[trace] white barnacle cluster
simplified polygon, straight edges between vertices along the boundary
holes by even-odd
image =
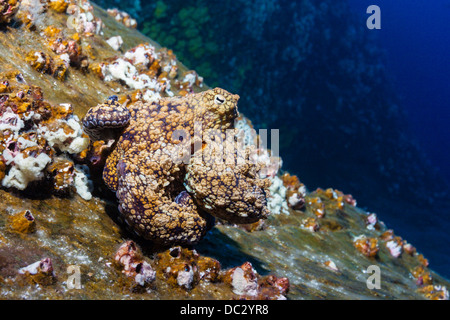
[[[234,271],[232,275],[232,284],[233,292],[238,295],[242,295],[255,296],[258,294],[258,285],[256,277],[247,277],[244,270],[240,267],[237,267]],[[256,272],[252,267],[252,271],[255,275]]]
[[[66,164],[55,171],[62,175],[71,175],[67,162],[70,155],[78,154],[89,146],[89,138],[84,134],[77,116],[72,113],[72,107],[68,104],[63,104],[56,107],[51,107],[56,113],[60,112],[65,116],[53,116],[43,122],[41,114],[32,110],[21,113],[17,113],[8,107],[0,115],[0,144],[1,150],[0,161],[3,167],[4,176],[1,180],[1,187],[12,188],[19,190],[25,190],[31,182],[40,181],[51,174],[49,168],[61,162]],[[91,198],[88,185],[89,181],[85,172],[77,168],[74,172],[73,186],[83,199],[87,200]],[[72,179],[68,178],[68,182],[72,183]],[[19,96],[24,95],[20,91]]]
[[[24,158],[23,154],[21,153],[12,158],[6,161],[6,165],[10,165],[13,160],[15,165],[14,165],[7,174],[2,181],[2,186],[9,188],[9,187],[13,187],[20,190],[24,190],[28,184],[28,183],[39,179],[43,177],[42,171],[51,160],[49,156],[44,153],[41,154],[36,157],[28,157]]]
[[[114,8],[112,9],[107,9],[107,13],[115,18],[115,20],[121,23],[127,27],[130,28],[136,28],[137,26],[137,21],[133,18],[126,12],[116,9],[118,8]]]
[[[144,101],[149,102],[158,100],[163,92],[170,96],[174,95],[171,89],[171,85],[169,79],[166,77],[161,77],[151,76],[144,72],[150,68],[150,67],[155,60],[160,58],[154,47],[149,44],[142,44],[129,50],[122,56],[109,63],[103,63],[100,65],[101,71],[104,81],[119,81],[125,83],[129,88],[137,90],[142,90],[141,97]]]
[[[20,274],[26,274],[35,275],[39,273],[46,273],[50,274],[54,277],[54,273],[51,259],[49,258],[45,258],[43,259],[35,262],[29,265],[19,269],[18,272]]]
[[[249,145],[256,146],[257,144],[257,133],[255,129],[254,129],[250,120],[244,116],[240,116],[235,120],[234,124],[234,128],[239,132],[237,133],[241,136],[243,140],[243,144],[246,146],[251,146]]]
[[[197,72],[194,70],[189,70],[184,73],[182,78],[178,81],[178,86],[190,92],[192,92],[194,85],[195,85],[199,87],[203,87],[203,77],[199,76]],[[172,60],[162,68],[164,71],[170,73],[173,69],[175,65],[176,61]]]
[[[79,33],[87,35],[102,34],[103,23],[101,19],[95,16],[93,12],[94,8],[88,0],[65,0],[67,6],[66,13],[68,14],[67,25],[69,28],[74,29]],[[53,6],[55,4],[53,3],[64,2],[60,0],[22,0],[19,12],[28,19],[30,23],[40,28],[46,26],[46,15],[44,14],[47,10],[49,6]]]
[[[375,230],[375,226],[378,221],[377,215],[374,213],[368,213],[366,220],[366,228],[369,230]]]
[[[40,154],[36,157],[28,157],[24,158],[23,154],[20,153],[11,160],[7,160],[6,165],[11,164],[10,161],[14,161],[14,165],[7,174],[2,181],[3,186],[8,188],[13,187],[20,190],[24,190],[28,184],[28,183],[39,179],[43,177],[43,170],[51,160],[49,156],[44,153]]]
[[[282,165],[282,159],[278,157],[272,155],[270,150],[269,150],[263,145],[262,145],[257,132],[253,127],[251,121],[244,116],[239,116],[234,123],[234,127],[237,131],[237,135],[244,147],[250,146],[254,146],[256,147],[250,155],[250,159],[252,162],[261,166],[261,168],[259,172],[260,178],[274,178],[277,174]]]
[[[195,84],[196,80],[196,75],[192,73],[187,73],[189,74],[186,74],[182,81],[185,82],[186,82],[191,86],[193,86]]]
[[[133,241],[125,241],[119,248],[116,253],[114,260],[123,268],[122,272],[128,277],[133,278],[136,284],[143,286],[154,281],[156,277],[156,273],[148,262],[143,259],[141,252]]]
[[[306,187],[302,184],[297,190],[298,191],[294,193],[289,197],[287,199],[289,206],[294,208],[295,207],[305,198],[307,191]]]
[[[46,10],[47,5],[46,1],[36,0],[22,0],[20,6],[19,12],[30,21],[33,25],[40,27],[44,26],[45,19],[45,15],[43,14]]]
[[[2,186],[7,188],[12,187],[21,190],[25,189],[28,183],[39,179],[43,177],[43,170],[52,159],[45,153],[40,153],[33,156],[29,156],[24,152],[27,149],[38,145],[33,135],[21,135],[25,125],[24,120],[9,108],[3,114],[0,119],[0,131],[10,133],[3,142],[6,147],[3,151],[2,156],[6,166],[12,166],[2,181]],[[34,111],[24,117],[30,118],[34,116]]]
[[[66,119],[59,119],[49,125],[38,125],[37,132],[45,138],[51,147],[60,151],[69,153],[70,154],[75,154],[79,153],[88,147],[89,143],[89,139],[85,136],[83,136],[83,132],[79,118],[75,115],[71,115]]]
[[[102,34],[103,23],[101,19],[97,17],[93,14],[94,9],[92,5],[89,1],[85,0],[81,0],[79,1],[70,1],[71,3],[67,8],[66,12],[69,16],[67,22],[68,27],[75,29],[79,33],[88,35],[93,34]]]
[[[102,64],[101,69],[105,81],[109,81],[120,80],[124,82],[127,86],[133,89],[145,89],[143,88],[151,89],[156,91],[160,91],[159,85],[156,79],[152,79],[147,75],[143,74],[139,74],[136,67],[131,63],[121,58],[118,58],[113,62],[109,64]]]
[[[261,169],[259,173],[260,178],[268,178],[271,182],[269,189],[270,195],[267,200],[267,206],[271,213],[278,214],[282,213],[289,214],[287,195],[287,189],[278,175],[279,170],[282,165],[282,158],[271,156],[270,151],[260,146],[250,155],[252,162],[261,166]],[[258,136],[250,121],[245,116],[241,116],[235,120],[234,126],[238,131],[238,135],[241,135],[244,146],[256,146],[258,143]],[[296,199],[290,199],[293,201]]]
[[[435,285],[433,288],[435,291],[440,292],[441,292],[441,296],[442,296],[441,300],[449,300],[449,294],[448,289],[444,286],[439,285]]]
[[[110,38],[107,40],[106,41],[114,50],[118,51],[121,47],[123,44],[123,40],[121,36],[119,34],[118,36],[114,36]]]
[[[158,55],[156,52],[154,47],[149,44],[142,44],[129,50],[124,54],[124,58],[128,60],[132,65],[136,66],[140,65],[148,68],[152,64],[154,60],[158,59]]]
[[[277,214],[281,214],[281,213],[289,215],[289,210],[288,203],[286,199],[287,188],[284,185],[282,180],[278,176],[274,176],[276,177],[271,178],[271,184],[269,188],[270,194],[267,200],[268,209],[269,209],[271,213]]]
[[[92,181],[90,181],[88,177],[89,175],[89,170],[86,166],[76,165],[75,167],[74,182],[74,186],[76,191],[80,197],[87,201],[91,200],[92,198],[91,190],[93,187]]]
[[[402,245],[401,241],[400,243],[394,239],[389,241],[386,244],[386,246],[392,256],[396,258],[400,256],[402,252]]]
[[[186,270],[181,270],[178,272],[177,279],[177,283],[180,287],[184,287],[187,289],[191,289],[193,285],[194,280],[194,276],[195,274],[193,269],[189,266],[188,266],[184,269]]]

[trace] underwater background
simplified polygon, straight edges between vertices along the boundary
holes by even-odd
[[[306,0],[208,1],[204,0],[108,1],[98,0],[98,4],[104,7],[116,7],[126,11],[138,20],[138,29],[162,45],[172,49],[181,61],[204,77],[206,85],[221,87],[240,95],[239,110],[252,120],[256,128],[280,129],[280,154],[284,161],[283,168],[297,175],[309,188],[334,187],[352,194],[362,208],[375,213],[401,236],[406,238],[428,257],[435,270],[450,277],[449,219],[450,143],[450,109],[450,63],[448,57],[450,45],[447,23],[450,1],[395,1],[328,0],[320,1]],[[373,3],[381,8],[381,30],[368,30],[366,8]]]

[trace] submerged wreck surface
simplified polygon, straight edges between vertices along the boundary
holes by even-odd
[[[82,128],[81,120],[89,109],[116,95],[121,104],[158,101],[161,97],[182,96],[209,89],[195,71],[189,70],[178,61],[171,50],[163,48],[134,29],[135,25],[129,16],[116,10],[104,11],[88,1],[54,1],[24,0],[20,1],[3,1],[0,36],[0,181],[0,298],[5,299],[334,299],[448,299],[448,281],[431,270],[426,259],[414,247],[391,230],[372,213],[360,210],[352,196],[331,188],[308,191],[296,176],[280,172],[281,159],[271,163],[267,153],[261,156],[268,159],[266,175],[270,181],[268,202],[269,218],[252,224],[236,225],[219,219],[202,241],[194,246],[158,247],[128,231],[120,217],[115,196],[106,189],[101,176],[109,145],[102,141],[91,141]],[[251,129],[251,121],[240,116],[236,126],[245,130]],[[379,287],[371,275],[380,274]]]

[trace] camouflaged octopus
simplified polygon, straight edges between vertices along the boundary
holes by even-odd
[[[214,216],[235,223],[252,223],[268,216],[265,190],[268,186],[268,181],[258,177],[258,166],[248,161],[248,149],[241,155],[237,152],[230,151],[231,161],[214,157],[215,152],[228,150],[232,144],[226,144],[226,132],[234,128],[234,121],[238,114],[237,107],[238,96],[219,88],[181,97],[162,98],[158,102],[146,103],[138,101],[126,107],[119,104],[116,97],[109,98],[107,102],[90,109],[83,120],[84,130],[95,140],[115,139],[116,143],[107,159],[103,173],[103,178],[107,186],[116,193],[119,203],[119,210],[126,223],[130,225],[136,233],[147,239],[163,244],[196,244],[214,224]],[[203,137],[197,133],[203,132]]]

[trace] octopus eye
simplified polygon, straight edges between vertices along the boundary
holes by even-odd
[[[118,101],[118,97],[117,95],[113,95],[109,97],[108,96],[107,101],[109,101],[113,103],[113,102],[117,102]]]
[[[223,95],[219,94],[215,95],[214,99],[214,103],[220,105],[224,103],[225,101],[225,97]]]

